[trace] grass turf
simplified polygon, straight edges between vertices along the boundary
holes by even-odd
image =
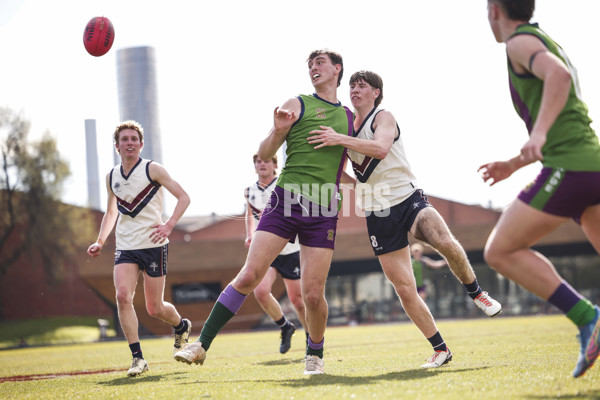
[[[28,320],[6,321],[0,322],[0,349],[14,347],[18,347],[22,339],[28,345],[68,344],[79,343],[87,343],[95,341],[99,339],[99,335],[98,319],[91,317],[82,317],[72,318],[63,317],[59,318],[45,318]],[[111,318],[106,318],[110,325],[107,330],[107,336],[115,336],[115,331]]]
[[[563,316],[518,317],[438,322],[438,327],[454,356],[452,362],[438,369],[422,370],[418,367],[433,353],[429,344],[412,323],[350,327],[331,327],[326,331],[325,354],[325,375],[303,377],[304,333],[298,330],[292,341],[292,349],[285,355],[278,354],[279,336],[277,331],[223,334],[214,341],[204,366],[190,366],[174,361],[171,356],[172,338],[142,339],[142,348],[151,370],[137,378],[128,378],[125,373],[130,363],[129,349],[124,341],[0,351],[0,398],[127,398],[171,399],[192,398],[225,399],[469,399],[547,399],[554,398],[600,399],[600,370],[593,368],[582,378],[574,379],[571,375],[579,351],[575,327]],[[199,332],[194,331],[191,339],[196,339]]]

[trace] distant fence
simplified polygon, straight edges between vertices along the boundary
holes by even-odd
[[[327,282],[326,295],[329,306],[329,325],[343,325],[359,323],[379,323],[409,320],[392,286],[382,272],[377,258],[367,260],[361,260],[334,264]],[[540,249],[552,262],[560,275],[592,302],[600,305],[600,259],[591,246],[584,244],[573,244]],[[481,287],[503,304],[503,315],[524,315],[557,313],[559,310],[497,273],[483,262],[482,252],[471,252],[469,256]],[[424,267],[423,275],[427,288],[426,302],[435,318],[467,318],[484,317],[483,313],[477,308],[468,296],[464,288],[447,267],[435,270]],[[294,310],[285,296],[281,303],[287,318],[295,319]],[[271,328],[275,326],[266,314],[256,328]]]

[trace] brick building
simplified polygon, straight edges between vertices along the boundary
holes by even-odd
[[[170,237],[169,263],[165,299],[175,304],[181,314],[191,319],[195,327],[201,327],[219,293],[233,278],[244,263],[247,250],[244,245],[245,231],[243,215],[231,216],[186,217],[182,219]],[[89,258],[83,248],[68,266],[70,273],[60,286],[49,286],[40,270],[27,260],[21,260],[0,283],[0,296],[5,319],[34,318],[44,316],[76,316],[116,317],[115,294],[112,276],[115,235],[111,235],[102,254],[94,259]],[[353,194],[345,193],[343,206],[339,221],[335,248],[326,294],[330,307],[330,324],[345,324],[351,322],[381,322],[407,319],[391,286],[385,278],[368,242],[364,217],[355,208]],[[506,314],[552,312],[546,304],[497,274],[482,261],[485,242],[500,214],[499,210],[459,203],[429,195],[429,199],[444,218],[469,255],[482,286],[504,304]],[[538,247],[551,258],[562,275],[572,284],[593,300],[600,301],[600,259],[587,241],[579,226],[570,221],[539,243]],[[427,301],[436,318],[481,316],[473,309],[457,279],[445,268],[440,270],[425,270],[425,277],[433,290]],[[239,312],[226,326],[225,330],[242,330],[272,325],[252,295]],[[171,329],[163,323],[148,316],[144,306],[141,282],[134,300],[142,332],[162,335],[171,333]],[[274,296],[279,297],[285,293],[280,278],[274,286]],[[284,311],[292,316],[291,307],[283,298]],[[95,211],[99,225],[103,213]]]

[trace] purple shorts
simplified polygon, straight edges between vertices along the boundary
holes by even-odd
[[[586,208],[600,203],[600,172],[571,171],[559,168],[544,167],[534,181],[519,193],[518,198],[527,204],[539,210],[553,215],[573,218],[577,223]]]
[[[277,185],[272,193],[268,203],[264,209],[256,230],[269,232],[292,241],[297,236],[301,245],[310,247],[334,249],[337,222],[338,218],[336,210],[332,215],[322,215],[318,207],[304,199],[304,201],[289,201],[295,197]]]

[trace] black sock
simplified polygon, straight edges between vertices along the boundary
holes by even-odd
[[[432,337],[428,338],[428,340],[432,346],[435,351],[447,351],[447,347],[441,335],[438,330]]]
[[[144,358],[142,353],[140,341],[135,343],[129,344],[129,347],[131,351],[133,358],[139,358],[143,359]]]
[[[180,323],[176,326],[174,326],[175,335],[176,334],[180,335],[182,334],[186,331],[188,327],[187,322],[182,319],[184,318],[181,318]]]
[[[286,315],[282,315],[282,318],[276,321],[274,321],[279,327],[283,329],[287,324],[288,326],[288,322],[285,316]]]
[[[467,291],[469,296],[473,299],[475,299],[478,295],[482,293],[482,290],[479,285],[477,279],[475,279],[472,283],[468,284],[463,284]]]

